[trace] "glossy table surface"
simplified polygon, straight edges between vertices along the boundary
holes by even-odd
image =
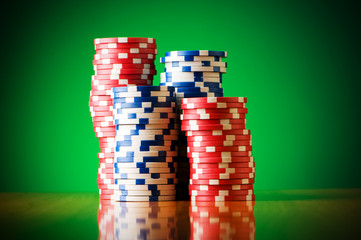
[[[151,203],[117,203],[113,204],[99,203],[98,195],[91,193],[0,193],[0,215],[2,239],[257,239],[361,239],[361,189],[329,189],[326,190],[255,191],[256,202],[243,202],[193,203],[186,201]]]

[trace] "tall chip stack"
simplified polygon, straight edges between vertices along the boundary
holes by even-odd
[[[174,186],[177,182],[174,163],[173,159],[179,155],[177,149],[179,130],[179,124],[176,123],[177,116],[176,111],[176,100],[174,96],[174,87],[168,86],[139,86],[135,87],[117,87],[112,89],[114,123],[116,127],[115,149],[114,156],[114,190],[111,192],[113,201],[166,201],[175,200],[176,191]]]
[[[222,74],[226,72],[227,63],[221,61],[222,59],[227,57],[227,52],[219,51],[198,50],[196,51],[176,51],[166,52],[164,57],[160,58],[160,62],[165,64],[165,72],[161,73],[161,86],[173,86],[175,89],[175,94],[177,99],[178,113],[181,114],[180,105],[183,98],[204,97],[223,97],[223,89],[221,88],[222,78]],[[179,153],[177,173],[179,183],[177,186],[177,199],[188,199],[188,184],[190,176],[190,168],[186,150],[187,146],[186,135],[181,131],[179,138]]]
[[[187,153],[191,165],[190,172],[190,179],[189,192],[192,201],[229,201],[254,200],[253,186],[255,173],[254,164],[254,159],[252,155],[252,142],[250,131],[246,129],[246,122],[245,115],[247,111],[246,105],[247,99],[242,97],[206,97],[204,98],[189,98],[183,99],[181,107],[183,111],[181,118],[181,130],[186,132],[188,146]]]
[[[157,53],[155,39],[151,38],[132,38],[122,37],[120,38],[100,38],[94,40],[96,53],[93,62],[95,74],[92,78],[89,104],[95,133],[99,140],[101,152],[98,154],[99,160],[99,168],[97,181],[101,200],[110,200],[114,181],[113,173],[114,157],[114,145],[116,133],[113,116],[112,107],[111,89],[114,87],[139,86],[144,86],[153,85],[153,77],[156,73],[154,62],[155,57]]]

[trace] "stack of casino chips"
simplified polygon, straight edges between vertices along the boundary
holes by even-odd
[[[176,111],[176,100],[174,96],[174,88],[167,86],[140,86],[136,87],[117,87],[112,89],[114,122],[116,129],[114,160],[114,190],[111,199],[115,201],[160,201],[175,200],[175,192],[176,177],[175,166],[173,160],[178,154],[177,149],[179,129],[179,123],[176,123],[177,116]]]
[[[113,176],[113,168],[114,150],[113,146],[115,135],[115,127],[113,120],[111,90],[113,87],[132,86],[147,86],[153,84],[153,77],[156,73],[154,62],[155,57],[157,53],[155,39],[151,38],[131,38],[124,37],[120,38],[105,38],[95,39],[95,48],[96,52],[93,63],[95,72],[95,76],[92,76],[90,98],[89,104],[95,133],[99,139],[101,151],[98,155],[99,159],[99,168],[97,180],[101,199],[110,199],[111,188],[114,181]]]
[[[256,235],[254,211],[254,201],[211,202],[198,202],[192,201],[189,210],[191,233],[190,239],[245,239],[254,240]]]
[[[221,88],[222,78],[222,74],[226,72],[227,63],[222,61],[223,58],[227,57],[227,52],[219,51],[197,50],[199,51],[176,51],[166,52],[164,57],[160,58],[160,62],[165,64],[165,72],[161,73],[161,86],[174,86],[178,107],[180,107],[183,98],[204,97],[223,97],[223,89]],[[181,199],[188,196],[189,171],[190,169],[188,160],[186,156],[187,148],[186,136],[181,131],[179,138],[179,142],[178,175],[179,183],[177,189],[177,196]],[[179,108],[179,113],[181,112]]]
[[[250,131],[246,129],[246,122],[245,115],[247,112],[246,105],[246,98],[240,97],[209,97],[207,98],[191,98],[183,99],[181,107],[183,111],[181,118],[181,130],[186,131],[187,141],[187,155],[191,164],[190,171],[190,179],[189,192],[192,201],[223,201],[254,200],[253,186],[254,180],[254,159],[252,156],[252,142]]]

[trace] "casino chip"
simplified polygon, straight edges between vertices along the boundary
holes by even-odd
[[[227,63],[222,61],[223,59],[227,57],[227,53],[218,51],[207,51],[202,50],[198,51],[178,51],[166,52],[164,57],[160,58],[160,62],[165,64],[164,72],[161,75],[161,79],[160,86],[171,86],[175,88],[175,95],[179,114],[181,111],[180,107],[181,105],[182,99],[205,97],[223,97],[222,80],[222,74],[226,72]],[[183,161],[188,163],[187,154],[187,138],[182,131],[178,142],[179,156],[183,156]],[[187,173],[185,174],[178,174],[180,182],[188,183],[189,179],[190,167],[189,165],[178,166],[177,169],[179,173]],[[178,195],[188,195],[188,187],[180,186],[178,190]],[[188,127],[183,124],[182,123],[182,129]],[[194,124],[190,126],[194,128]]]
[[[252,156],[252,143],[250,131],[246,129],[246,121],[245,116],[247,109],[245,108],[246,98],[226,97],[206,97],[202,98],[184,98],[181,105],[183,112],[181,116],[181,130],[185,131],[188,143],[187,152],[190,164],[190,182],[189,192],[192,201],[198,202],[215,201],[247,201],[254,200],[253,184],[255,175],[254,160]]]
[[[113,101],[111,89],[117,87],[140,86],[149,86],[153,85],[153,77],[156,73],[154,59],[157,52],[155,39],[151,38],[130,38],[125,37],[121,38],[103,38],[95,39],[94,42],[96,51],[93,63],[95,73],[92,77],[89,103],[95,134],[99,139],[101,152],[99,154],[99,162],[98,179],[100,199],[110,199],[113,194],[109,189],[114,189],[114,155],[116,146],[117,132],[113,112],[117,107]],[[131,121],[136,124],[145,122],[136,118],[132,118],[127,122]],[[118,120],[124,122],[123,115],[119,115]],[[130,103],[135,103],[134,99],[128,99]],[[119,103],[128,103],[119,99]],[[131,141],[131,137],[122,139]]]
[[[132,86],[130,87],[114,87],[111,94],[112,100],[113,122],[116,126],[115,136],[114,140],[109,143],[103,143],[102,146],[107,147],[111,146],[114,151],[114,165],[111,170],[112,177],[114,178],[113,191],[106,191],[110,195],[108,198],[114,201],[166,201],[175,200],[176,194],[176,190],[175,186],[178,182],[176,174],[176,169],[177,165],[174,160],[178,157],[178,137],[180,125],[176,107],[176,99],[174,95],[175,88],[171,86]],[[98,178],[102,179],[108,176],[109,169],[102,169]]]

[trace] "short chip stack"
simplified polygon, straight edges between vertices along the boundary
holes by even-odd
[[[174,96],[174,88],[169,86],[139,86],[137,87],[117,87],[112,89],[114,121],[116,128],[115,150],[114,157],[114,190],[111,199],[117,201],[162,201],[175,200],[175,190],[176,176],[175,167],[173,159],[178,155],[177,149],[179,129],[179,123],[176,123],[177,118],[176,109],[176,100]]]
[[[247,99],[240,97],[210,97],[206,98],[190,98],[184,99],[181,106],[183,113],[181,116],[181,130],[186,132],[188,145],[187,152],[191,166],[190,171],[190,181],[189,192],[191,196],[191,200],[198,201],[223,201],[254,200],[253,188],[254,178],[254,160],[252,156],[252,142],[250,131],[246,129],[246,124],[245,115],[247,112],[246,105]]]
[[[113,191],[112,186],[114,181],[113,177],[114,149],[113,147],[115,135],[115,125],[113,124],[112,99],[110,95],[112,87],[131,86],[145,86],[153,84],[153,77],[156,73],[154,62],[155,57],[157,53],[155,39],[151,38],[130,38],[125,37],[121,38],[103,38],[95,39],[95,48],[96,52],[93,63],[95,72],[95,76],[92,76],[90,98],[89,104],[94,128],[96,135],[99,139],[101,151],[98,155],[99,159],[99,170],[97,179],[99,188],[100,197],[102,200],[111,198],[109,194]]]
[[[191,235],[190,239],[235,239],[254,240],[256,236],[254,209],[254,201],[226,202],[196,202],[192,201],[189,208],[189,212],[191,231]]]
[[[223,89],[221,88],[222,78],[222,74],[226,72],[227,63],[221,61],[223,58],[227,57],[227,52],[219,51],[198,50],[196,51],[176,51],[166,52],[164,57],[160,58],[160,62],[165,64],[164,73],[161,73],[161,86],[171,86],[175,87],[175,92],[177,100],[178,106],[179,107],[183,98],[204,97],[223,97]],[[179,142],[178,175],[179,183],[177,187],[177,195],[178,199],[188,199],[189,166],[189,162],[186,156],[186,150],[187,144],[185,135],[181,131]],[[179,114],[181,112],[179,108]]]

